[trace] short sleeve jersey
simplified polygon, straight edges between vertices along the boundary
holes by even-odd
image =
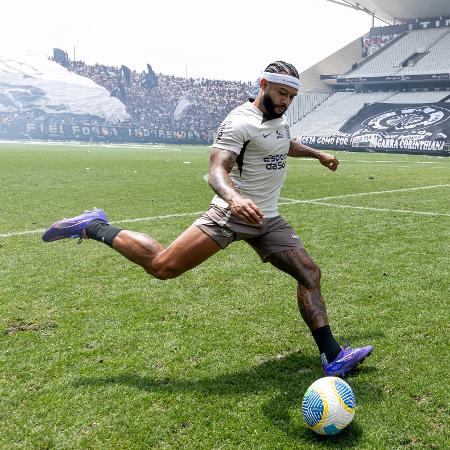
[[[266,217],[278,217],[278,200],[280,191],[286,176],[286,161],[290,144],[290,137],[289,126],[284,117],[278,119],[264,120],[262,112],[250,101],[232,110],[219,127],[212,147],[231,151],[238,154],[237,161],[229,174],[236,188],[244,197],[252,199],[261,210]],[[220,196],[216,195],[211,203],[224,207],[229,206]]]

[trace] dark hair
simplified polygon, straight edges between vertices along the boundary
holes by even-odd
[[[297,70],[293,65],[283,61],[276,61],[268,65],[264,71],[266,72],[282,74],[286,74],[294,77],[299,79],[299,75]]]

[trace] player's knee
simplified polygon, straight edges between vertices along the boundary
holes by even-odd
[[[303,274],[303,275],[302,279],[298,281],[308,289],[315,289],[320,288],[321,272],[320,267],[313,263]]]
[[[146,268],[147,273],[160,280],[166,280],[174,278],[178,276],[179,274],[175,271],[162,267],[160,267],[156,269],[154,268],[148,269]]]
[[[166,280],[174,278],[176,278],[179,274],[176,273],[176,272],[164,269],[162,269],[152,274],[154,277],[160,280]]]
[[[160,258],[155,257],[150,267],[145,267],[145,271],[154,277],[161,280],[165,280],[175,278],[183,273],[179,271],[173,263],[164,260]]]

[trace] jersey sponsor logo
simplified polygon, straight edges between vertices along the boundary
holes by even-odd
[[[265,134],[264,132],[263,134],[263,138],[266,138],[273,133],[270,132]]]
[[[270,155],[264,158],[263,157],[263,161],[267,164],[265,166],[267,170],[277,170],[284,169],[286,164],[287,154],[288,153],[284,153],[282,154]]]

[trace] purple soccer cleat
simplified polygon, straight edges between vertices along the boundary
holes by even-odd
[[[362,363],[364,359],[370,355],[374,347],[370,345],[364,347],[358,348],[342,347],[341,351],[338,355],[335,360],[329,363],[326,359],[325,354],[322,354],[322,366],[326,376],[334,376],[343,377],[350,372],[357,366]]]
[[[84,213],[72,218],[66,218],[54,223],[51,227],[46,230],[42,236],[42,240],[46,242],[50,242],[61,239],[68,238],[86,238],[84,231],[89,224],[94,220],[100,220],[109,224],[106,214],[103,210],[96,208],[92,210],[86,210]]]

